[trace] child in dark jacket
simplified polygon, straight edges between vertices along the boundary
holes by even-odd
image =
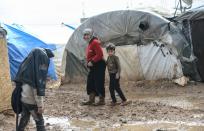
[[[118,56],[115,55],[115,45],[113,43],[109,43],[106,48],[107,54],[108,52],[108,57],[106,62],[110,78],[109,88],[110,94],[112,99],[111,106],[115,106],[117,101],[115,95],[115,91],[116,91],[122,100],[122,101],[121,105],[125,105],[127,104],[127,100],[122,91],[120,87],[120,77],[121,69],[120,62]]]

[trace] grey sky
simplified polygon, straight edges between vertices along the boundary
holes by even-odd
[[[146,6],[158,7],[159,6],[161,7],[165,5],[168,9],[169,8],[175,3],[173,2],[168,2],[168,0],[1,0],[0,9],[0,21],[12,23],[27,24],[60,24],[61,22],[72,23],[78,23],[80,18],[83,17],[83,11],[86,17],[89,17],[101,13],[114,10],[120,10],[127,9],[128,6],[130,10],[131,9]]]
[[[28,28],[33,32],[37,34],[44,40],[50,43],[62,43],[62,44],[66,43],[69,37],[73,31],[69,29],[60,25],[63,22],[71,25],[75,27],[80,24],[80,20],[85,14],[85,17],[89,17],[100,14],[106,12],[116,10],[135,9],[139,9],[143,8],[147,9],[150,7],[159,10],[165,10],[166,12],[170,12],[174,11],[175,4],[175,0],[0,0],[0,22],[9,23],[14,23],[23,25]],[[194,0],[197,1],[199,0]]]

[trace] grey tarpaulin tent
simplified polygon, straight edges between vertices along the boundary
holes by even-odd
[[[127,10],[123,11],[115,11],[102,14],[92,17],[85,21],[82,25],[77,28],[70,38],[65,48],[63,59],[62,69],[65,77],[65,81],[80,81],[85,80],[88,70],[85,63],[85,50],[87,43],[83,39],[83,35],[82,33],[85,28],[92,28],[96,36],[98,36],[102,43],[103,48],[108,42],[113,42],[117,47],[117,54],[121,60],[122,70],[122,78],[128,80],[136,80],[145,79],[152,80],[166,78],[172,79],[173,78],[178,78],[183,76],[181,61],[190,61],[191,53],[186,55],[182,53],[185,50],[191,51],[189,48],[189,44],[184,37],[180,30],[172,23],[160,16],[152,13],[140,11]]]
[[[203,37],[204,31],[204,5],[190,10],[180,16],[175,18],[175,20],[182,24],[182,29],[188,41],[192,46],[193,47],[192,49],[197,59],[195,59],[195,66],[193,67],[197,67],[194,70],[195,73],[197,69],[199,75],[191,73],[192,77],[196,80],[199,80],[204,81],[204,60],[203,62],[204,54],[204,35]],[[185,72],[187,73],[186,75],[191,72]]]

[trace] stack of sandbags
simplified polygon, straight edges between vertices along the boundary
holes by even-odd
[[[12,88],[10,76],[10,70],[8,58],[8,53],[6,39],[6,31],[4,30],[0,27],[0,112],[11,108],[11,98]]]

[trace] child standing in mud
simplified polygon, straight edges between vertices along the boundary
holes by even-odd
[[[115,45],[113,43],[109,43],[106,48],[107,54],[108,52],[108,57],[106,62],[110,78],[109,89],[112,100],[111,104],[109,105],[114,106],[115,106],[117,102],[115,95],[115,91],[116,91],[122,100],[121,105],[123,106],[127,104],[127,100],[122,91],[120,87],[120,75],[121,69],[120,62],[118,56],[115,55]]]

